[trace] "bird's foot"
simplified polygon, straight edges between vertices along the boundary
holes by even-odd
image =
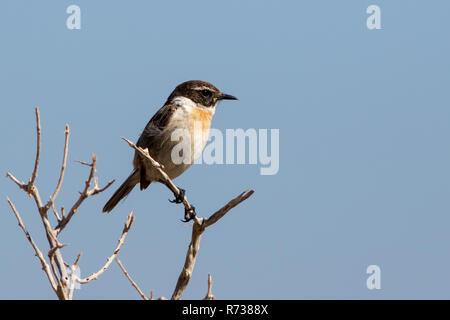
[[[190,205],[190,208],[185,208],[185,212],[184,217],[185,218],[180,221],[187,222],[188,222],[195,218],[196,214],[195,207],[192,205]],[[185,197],[186,191],[183,189],[178,187],[179,191],[179,194],[172,200],[169,199],[169,202],[179,204],[183,203],[184,199],[185,201]]]
[[[179,190],[179,194],[174,198],[176,199],[170,200],[169,198],[169,202],[178,204],[183,203],[185,197],[185,193],[186,193],[184,189],[180,188],[178,188]]]
[[[196,213],[195,208],[192,204],[190,209],[185,209],[185,211],[184,220],[180,220],[183,222],[185,222],[185,223],[190,221],[196,217]]]

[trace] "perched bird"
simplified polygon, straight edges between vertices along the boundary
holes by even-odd
[[[180,84],[174,89],[163,106],[159,109],[146,126],[136,144],[143,149],[148,148],[150,155],[158,162],[164,166],[164,170],[171,179],[178,177],[200,156],[207,141],[212,117],[219,102],[223,100],[238,100],[234,96],[223,93],[210,83],[198,80],[191,80]],[[146,189],[151,182],[163,182],[158,171],[144,161],[139,154],[135,152],[133,163],[134,170],[104,206],[103,212],[110,212],[118,203],[122,199],[127,196],[139,182],[141,190]],[[177,132],[184,132],[191,136],[181,138],[188,140],[192,137],[190,148],[184,149],[189,151],[182,155],[182,162],[178,157],[174,157],[173,149],[180,143]],[[184,196],[184,190],[179,188],[182,194],[172,202],[181,203]],[[180,154],[175,151],[176,156]]]

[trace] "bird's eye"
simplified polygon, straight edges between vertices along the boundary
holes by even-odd
[[[211,95],[211,91],[210,91],[206,89],[202,90],[201,91],[202,95],[206,97],[210,96]]]

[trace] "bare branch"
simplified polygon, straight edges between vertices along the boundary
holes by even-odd
[[[54,247],[49,250],[48,255],[48,256],[51,260],[55,254],[55,252],[59,249],[60,249],[64,247],[68,245],[66,244],[62,244],[58,242],[58,244]]]
[[[192,228],[192,235],[186,256],[185,263],[177,282],[176,287],[172,295],[172,299],[176,300],[180,299],[190,280],[195,264],[200,244],[201,236],[204,230],[218,221],[228,212],[233,208],[250,197],[255,192],[252,190],[246,190],[238,196],[230,201],[207,219],[194,216],[191,218],[194,222]],[[150,155],[148,149],[144,149],[137,147],[134,143],[127,139],[122,137],[123,140],[127,142],[129,146],[135,150],[158,171],[164,184],[174,193],[175,197],[179,197],[181,195],[179,190],[167,174],[163,171],[163,166],[153,159]],[[193,213],[195,211],[184,195],[183,200],[185,211]]]
[[[242,193],[238,196],[227,203],[227,204],[217,211],[207,219],[201,218],[194,219],[191,241],[188,248],[184,266],[180,274],[174,291],[172,295],[172,300],[179,300],[181,297],[189,282],[195,265],[198,252],[200,248],[200,242],[202,234],[207,227],[215,223],[234,207],[249,198],[255,191],[251,190]]]
[[[80,162],[91,167],[88,179],[85,182],[85,186],[79,197],[66,216],[64,207],[61,207],[61,214],[60,216],[55,206],[55,200],[62,186],[66,169],[69,143],[70,129],[67,124],[65,128],[65,138],[64,149],[61,167],[57,184],[54,191],[45,205],[43,203],[35,183],[38,173],[41,149],[41,133],[40,114],[37,107],[35,111],[36,115],[37,148],[34,169],[28,183],[20,181],[10,173],[7,173],[7,177],[12,180],[15,184],[33,198],[37,208],[44,227],[49,246],[48,257],[50,262],[47,263],[42,253],[32,239],[25,227],[19,214],[13,204],[8,197],[8,202],[27,238],[35,250],[36,255],[39,259],[52,287],[59,299],[63,300],[72,299],[74,291],[74,281],[78,281],[77,277],[74,273],[78,266],[81,257],[81,253],[77,258],[74,265],[70,266],[64,262],[60,249],[66,246],[59,242],[57,237],[60,231],[65,228],[83,201],[88,197],[102,192],[110,186],[114,181],[109,182],[104,188],[99,188],[97,178],[94,177],[96,168],[96,156],[92,153],[92,164]],[[81,279],[80,283],[87,282],[96,279],[103,273],[104,273],[118,253],[124,241],[126,235],[134,219],[134,215],[131,213],[127,220],[117,247],[113,254],[101,270],[87,278]],[[48,217],[48,210],[51,208],[58,222],[57,228],[53,229]],[[68,286],[69,279],[66,267],[70,267],[71,271],[70,286]],[[94,182],[94,188],[90,189],[93,180]]]
[[[150,298],[147,297],[139,287],[136,283],[131,277],[119,259],[119,258],[116,257],[115,259],[117,263],[127,278],[130,282],[132,286],[136,289],[143,300],[152,300],[153,298],[153,293],[151,290],[150,297]]]
[[[10,173],[7,173],[7,176],[22,189],[26,192],[33,197],[45,229],[46,234],[51,250],[54,249],[54,253],[56,257],[56,264],[58,268],[61,278],[58,282],[58,287],[57,294],[60,299],[66,299],[67,297],[65,291],[66,284],[67,278],[67,274],[62,256],[59,250],[60,248],[60,244],[57,239],[54,231],[48,219],[47,214],[47,208],[43,206],[42,201],[37,188],[33,185],[30,187],[22,182],[21,182]],[[52,258],[51,257],[50,262],[54,273],[56,277],[56,275]],[[40,127],[39,129],[39,135],[40,133]]]
[[[77,210],[81,204],[88,196],[88,191],[95,173],[96,165],[96,157],[94,153],[92,153],[92,164],[82,163],[91,167],[88,178],[85,182],[85,186],[84,190],[80,194],[79,198],[78,199],[72,207],[67,215],[58,225],[55,229],[57,234],[58,234],[63,230]]]
[[[18,184],[18,187],[26,191],[26,185],[25,183],[20,181],[12,175],[12,174],[8,172],[6,175],[9,179],[10,178],[17,186]]]
[[[108,268],[113,260],[115,259],[121,248],[124,242],[126,236],[134,220],[134,215],[132,211],[128,216],[127,220],[124,226],[121,237],[120,238],[117,246],[113,253],[107,260],[104,266],[98,271],[85,278],[77,280],[80,283],[87,283],[93,280],[97,280],[99,276],[103,274]]]
[[[98,182],[97,177],[95,177],[94,182],[94,188],[89,191],[89,196],[95,195],[104,191],[112,185],[115,181],[115,179],[112,180],[108,182],[105,186],[106,187],[100,188],[98,186]]]
[[[81,192],[79,197],[66,216],[62,213],[63,217],[61,221],[55,229],[57,234],[58,234],[64,229],[85,199],[91,196],[102,192],[108,188],[115,180],[110,181],[105,187],[100,189],[98,186],[98,182],[96,178],[94,179],[96,169],[96,164],[97,160],[96,155],[92,152],[92,163],[88,163],[80,161],[76,161],[91,168],[88,178],[85,182],[85,189]],[[94,185],[93,189],[89,189],[91,185],[93,180],[94,180]]]
[[[208,274],[208,286],[207,293],[204,299],[202,300],[215,300],[215,298],[213,294],[212,293],[212,279],[211,274]]]
[[[63,158],[61,167],[60,174],[57,185],[54,192],[50,198],[46,206],[47,208],[51,206],[58,220],[59,223],[60,219],[54,206],[54,201],[56,198],[60,190],[63,181],[66,168],[67,157],[68,153],[68,148],[70,132],[70,129],[68,124],[66,124],[65,131],[65,142],[64,147]]]
[[[75,273],[78,267],[79,262],[81,258],[82,253],[79,253],[73,265],[70,267],[71,271],[71,280],[69,288],[69,300],[72,300],[75,287],[75,283],[77,279],[77,277]]]
[[[76,282],[83,284],[99,278],[109,267],[115,258],[126,277],[144,300],[154,299],[152,291],[149,298],[143,293],[131,277],[117,256],[122,246],[134,220],[133,212],[128,216],[117,245],[111,256],[107,259],[105,264],[101,269],[87,277],[81,279],[74,275],[81,258],[81,252],[77,257],[75,263],[71,266],[64,262],[60,249],[65,246],[58,241],[58,235],[68,224],[86,198],[102,192],[112,185],[114,180],[107,183],[105,187],[99,188],[97,176],[95,178],[97,157],[92,152],[92,163],[77,161],[82,164],[90,167],[90,171],[84,187],[78,198],[66,215],[63,207],[61,207],[61,216],[56,209],[55,202],[63,183],[67,162],[70,128],[66,125],[63,157],[58,181],[54,191],[44,206],[35,183],[38,173],[41,148],[41,126],[39,109],[35,109],[36,116],[37,146],[34,170],[27,184],[14,177],[11,173],[7,173],[7,177],[34,199],[43,224],[50,248],[48,254],[50,264],[48,264],[43,255],[27,231],[17,210],[8,197],[8,202],[28,240],[34,249],[39,259],[52,287],[59,299],[72,299]],[[190,280],[193,271],[200,246],[201,237],[206,228],[214,224],[224,216],[233,208],[250,197],[255,192],[251,190],[245,191],[230,201],[208,218],[199,218],[195,216],[194,208],[188,201],[186,197],[165,172],[164,167],[151,157],[148,149],[142,149],[127,139],[122,138],[159,172],[162,181],[174,194],[176,198],[181,198],[185,209],[185,218],[193,220],[191,240],[186,255],[185,262],[171,299],[180,299]],[[53,230],[47,215],[49,208],[51,208],[58,222],[57,226]],[[208,275],[208,289],[205,299],[214,299],[212,292],[212,277]],[[71,273],[70,280],[66,267],[70,267]],[[167,299],[163,297],[158,299]]]
[[[217,211],[207,219],[204,222],[204,226],[205,228],[210,226],[217,222],[219,220],[227,213],[233,208],[250,197],[254,192],[254,190],[247,190],[243,192],[238,196],[227,203],[227,204]]]
[[[41,143],[41,133],[40,114],[39,110],[36,106],[35,110],[36,118],[37,142],[36,156],[34,170],[33,169],[32,175],[27,186],[28,192],[28,193],[31,197],[31,190],[33,187],[37,176],[39,164],[40,157]]]
[[[92,167],[93,165],[93,163],[89,163],[84,161],[79,160],[75,160],[75,162],[79,163],[86,166]]]
[[[51,204],[52,212],[54,213],[55,217],[56,218],[58,223],[61,221],[61,218],[54,204],[54,203]]]
[[[35,251],[36,255],[40,261],[42,266],[43,271],[45,272],[53,290],[57,293],[57,286],[54,279],[49,266],[44,257],[42,253],[34,241],[24,225],[19,213],[9,198],[7,198],[7,200],[17,220],[20,227],[23,231],[24,232],[26,237]]]

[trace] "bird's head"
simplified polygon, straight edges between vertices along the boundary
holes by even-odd
[[[192,80],[181,83],[173,90],[166,103],[171,103],[194,104],[200,108],[209,109],[213,109],[217,106],[220,101],[225,100],[237,100],[237,98],[231,95],[223,93],[217,88],[209,82],[198,80]]]

